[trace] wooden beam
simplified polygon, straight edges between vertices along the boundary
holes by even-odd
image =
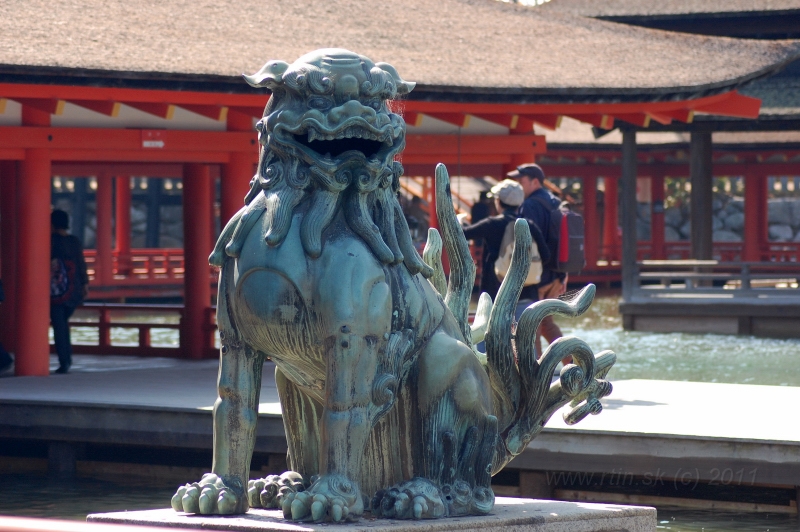
[[[228,113],[228,107],[224,106],[208,105],[185,104],[178,106],[193,113],[210,118],[217,121],[225,121]]]
[[[646,113],[649,118],[658,123],[664,125],[668,125],[672,123],[673,119],[672,115],[653,112]]]
[[[138,130],[86,128],[16,127],[15,126],[0,127],[0,146],[6,149],[21,148],[27,149],[40,148],[113,152],[117,150],[139,150],[198,151],[207,150],[217,152],[221,151],[256,152],[256,138],[252,132],[232,132],[165,130]],[[164,142],[161,148],[150,148],[143,146],[143,135],[149,131],[159,132],[159,139]]]
[[[519,153],[532,155],[546,152],[546,142],[544,136],[538,135],[461,135],[424,135],[412,134],[406,136],[406,148],[402,157],[419,154],[457,154],[468,155],[515,154]]]
[[[629,113],[627,114],[623,114],[615,115],[614,117],[616,120],[620,120],[639,127],[645,128],[649,127],[651,116],[646,113]]]
[[[692,108],[697,111],[716,115],[758,119],[761,104],[761,100],[757,98],[742,95],[735,91],[725,94],[726,98],[720,101],[708,103],[702,103],[698,105],[692,105]]]
[[[690,158],[691,206],[690,211],[692,259],[712,259],[713,245],[712,239],[713,233],[713,205],[713,185],[712,140],[710,132],[692,132],[690,142]]]
[[[614,117],[606,114],[592,114],[570,113],[567,115],[576,120],[587,123],[599,128],[609,130],[614,128]]]
[[[401,105],[407,110],[424,113],[491,114],[541,115],[550,116],[578,114],[596,114],[612,116],[629,113],[654,113],[661,114],[674,113],[686,115],[688,111],[694,110],[722,114],[728,116],[754,117],[755,100],[732,92],[690,100],[622,103],[561,103],[539,104],[505,104],[422,101],[404,100]],[[213,93],[190,91],[153,90],[77,86],[0,83],[0,98],[19,99],[93,100],[126,102],[146,102],[179,105],[184,104],[213,105],[259,109],[259,116],[270,96],[264,92],[247,94]],[[548,120],[544,120],[540,123],[544,126]]]
[[[425,112],[424,114],[436,119],[453,125],[457,127],[464,128],[468,127],[469,121],[469,115],[464,113],[449,113],[429,112]]]
[[[63,111],[65,100],[57,99],[19,98],[12,98],[22,105],[23,105],[51,115],[61,115]]]
[[[114,117],[118,116],[121,105],[119,102],[108,100],[104,101],[100,100],[69,100],[69,103],[76,105],[107,116]]]
[[[556,130],[561,124],[562,116],[558,115],[530,114],[526,114],[521,116],[521,117],[532,121],[547,129],[552,130]]]
[[[419,127],[422,122],[423,116],[421,113],[417,113],[412,111],[404,111],[402,114],[403,119],[408,126]]]
[[[635,289],[637,250],[637,233],[636,229],[637,211],[636,191],[637,171],[636,146],[636,130],[627,128],[622,130],[623,135],[622,148],[622,176],[619,183],[619,191],[621,198],[620,206],[622,217],[622,282],[623,300],[628,303],[631,299]]]
[[[104,101],[164,103],[179,105],[184,103],[190,104],[253,107],[263,109],[269,98],[269,94],[261,93],[252,93],[240,94],[187,91],[112,88],[106,87],[92,87],[73,85],[48,85],[32,84],[0,83],[0,97],[11,99],[17,101],[18,98],[27,99],[95,100]]]
[[[235,112],[259,119],[263,116],[265,106],[233,106],[229,106],[229,112]]]
[[[652,112],[657,113],[664,113],[674,111],[685,111],[713,105],[730,99],[733,92],[729,92],[696,99],[652,102],[618,103],[561,103],[539,104],[505,104],[423,101],[406,100],[402,104],[406,110],[428,113],[447,112],[458,112],[470,114],[493,113],[507,113],[525,115],[551,115],[594,114],[615,116],[619,114]]]
[[[515,129],[519,120],[519,115],[511,114],[496,114],[483,113],[473,115],[485,121],[497,124],[510,129]]]
[[[133,102],[125,101],[124,104],[128,106],[160,118],[169,120],[173,118],[175,106],[171,104],[152,102]]]

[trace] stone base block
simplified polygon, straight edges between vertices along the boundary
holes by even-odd
[[[87,517],[87,521],[93,522],[176,528],[249,532],[274,530],[287,531],[330,531],[413,532],[478,531],[501,530],[509,532],[650,532],[656,529],[656,508],[618,505],[498,497],[492,515],[478,517],[464,517],[435,520],[403,521],[365,517],[356,522],[337,525],[305,523],[295,523],[284,520],[279,510],[250,510],[246,515],[226,517],[190,515],[176,512],[170,509],[92,514]]]

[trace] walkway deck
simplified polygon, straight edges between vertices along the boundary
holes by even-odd
[[[683,493],[701,484],[713,486],[767,486],[791,489],[800,485],[800,434],[795,409],[800,402],[800,387],[786,387],[634,380],[614,382],[614,393],[604,400],[605,412],[568,428],[557,413],[540,436],[509,466],[535,475],[520,475],[520,493],[541,495],[542,480],[553,490],[592,488],[589,484],[621,482],[646,479]],[[217,361],[192,361],[152,358],[76,356],[71,374],[46,377],[0,378],[0,439],[19,439],[210,450],[212,446],[212,406],[216,397]],[[264,371],[256,452],[284,453],[286,448],[277,394],[270,367]],[[586,487],[551,476],[553,472],[575,472],[595,474],[584,478]]]

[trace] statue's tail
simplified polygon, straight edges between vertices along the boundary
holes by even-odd
[[[589,414],[597,414],[603,409],[598,399],[611,393],[611,384],[603,379],[616,360],[614,352],[605,351],[595,355],[586,343],[575,337],[559,338],[548,347],[540,359],[535,356],[536,333],[543,319],[552,315],[576,317],[588,310],[595,295],[595,286],[590,284],[571,297],[538,301],[527,308],[514,328],[515,309],[529,268],[531,237],[526,220],[517,220],[514,227],[515,243],[510,269],[502,283],[495,302],[486,294],[481,295],[473,326],[468,324],[468,310],[476,271],[463,231],[456,218],[450,194],[449,175],[441,163],[436,169],[437,214],[443,238],[432,228],[423,258],[436,272],[431,280],[456,318],[468,344],[485,337],[486,355],[475,352],[484,364],[491,384],[499,432],[492,468],[494,474],[515,456],[521,453],[554,412],[571,401],[572,409],[563,416],[566,423],[575,424]],[[442,241],[450,259],[451,269],[446,291],[441,264]],[[574,362],[564,367],[557,382],[551,384],[553,372],[560,361],[570,355]]]

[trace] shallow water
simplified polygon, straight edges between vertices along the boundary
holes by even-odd
[[[168,507],[176,487],[168,483],[145,482],[121,476],[112,480],[100,480],[87,478],[63,479],[42,474],[0,474],[0,486],[4,486],[4,493],[0,500],[0,514],[28,517],[54,518],[76,520],[84,520],[89,513],[97,513],[117,511],[153,509]]]
[[[610,380],[635,379],[647,379],[789,386],[800,386],[800,339],[773,339],[734,335],[638,332],[622,330],[620,317],[617,311],[618,297],[598,297],[587,314],[576,319],[562,318],[556,319],[565,335],[575,335],[587,342],[596,353],[609,348],[617,354],[617,362],[609,374]]]

